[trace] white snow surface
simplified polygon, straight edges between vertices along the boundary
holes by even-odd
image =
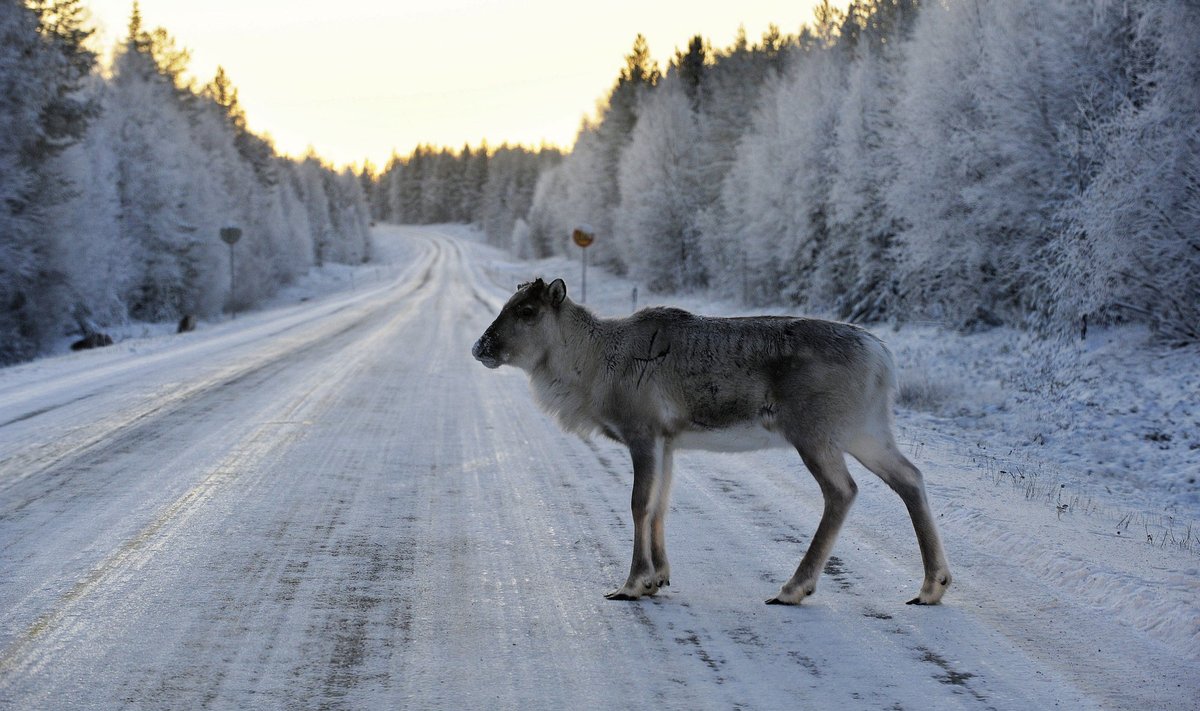
[[[265,309],[177,336],[153,329],[106,349],[55,356],[0,372],[0,707],[25,709],[198,708],[686,708],[1189,709],[1200,695],[1200,503],[1196,483],[1200,453],[1200,366],[1195,351],[1156,351],[1129,330],[1093,333],[1081,344],[1044,344],[1007,330],[962,337],[931,326],[875,329],[896,352],[904,393],[897,419],[902,446],[924,472],[955,579],[940,607],[906,607],[922,576],[915,536],[899,498],[853,462],[860,493],[815,595],[798,607],[764,606],[798,562],[820,515],[821,495],[794,452],[680,453],[667,535],[672,557],[672,585],[649,601],[609,602],[601,594],[624,581],[631,543],[629,455],[615,444],[563,435],[534,404],[521,371],[485,369],[471,358],[470,347],[520,280],[563,275],[578,301],[579,263],[561,259],[522,263],[482,244],[467,227],[380,227],[374,235],[387,263],[310,279]],[[591,268],[586,302],[604,316],[629,313],[633,284]],[[697,297],[668,300],[698,313],[734,314],[738,308]]]

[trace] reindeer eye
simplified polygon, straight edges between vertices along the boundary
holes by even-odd
[[[523,305],[516,310],[517,317],[523,320],[533,320],[537,315],[537,309],[530,305]]]

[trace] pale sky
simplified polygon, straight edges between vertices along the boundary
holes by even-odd
[[[381,167],[395,149],[405,155],[420,142],[457,148],[486,140],[493,148],[503,142],[571,146],[583,116],[593,114],[596,102],[607,95],[638,32],[646,36],[652,53],[661,65],[697,33],[706,36],[718,48],[731,45],[740,24],[756,42],[772,21],[789,34],[811,20],[814,0],[665,0],[607,0],[578,4],[565,0],[343,0],[141,0],[145,28],[163,27],[193,55],[189,74],[206,83],[222,64],[237,88],[251,128],[271,135],[280,151],[299,156],[310,146],[335,164],[358,164],[366,157]],[[106,51],[125,35],[133,0],[89,0]]]

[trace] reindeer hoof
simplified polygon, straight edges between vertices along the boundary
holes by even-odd
[[[655,595],[659,589],[659,585],[654,581],[648,581],[638,583],[633,583],[627,582],[624,586],[605,595],[606,599],[627,601]]]
[[[807,589],[803,588],[788,591],[788,586],[785,585],[783,589],[774,597],[765,602],[769,605],[800,605],[804,598],[812,595],[816,588]]]
[[[806,593],[794,599],[790,597],[784,597],[782,593],[781,594],[766,601],[766,605],[776,605],[797,606],[801,605],[803,599],[812,593]]]
[[[938,577],[933,579],[927,578],[922,587],[918,596],[906,603],[910,605],[935,605],[939,604],[952,579],[947,572]]]
[[[940,605],[940,600],[923,600],[920,595],[906,602],[907,605],[928,606]]]

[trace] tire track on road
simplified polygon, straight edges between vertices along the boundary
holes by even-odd
[[[252,420],[260,424],[231,445],[229,453],[184,493],[161,508],[152,519],[93,566],[9,642],[0,654],[0,690],[8,690],[22,679],[29,679],[66,648],[66,642],[87,624],[87,615],[80,612],[102,589],[130,584],[131,576],[187,528],[188,520],[204,509],[205,505],[231,482],[261,475],[261,463],[294,442],[331,392],[336,391],[364,358],[377,353],[376,340],[413,317],[420,305],[422,288],[398,290],[388,302],[374,306],[326,338],[315,337],[196,391],[194,397],[156,418],[140,418],[137,427],[127,428],[103,444],[102,452],[115,457],[124,449],[148,447],[156,434],[187,427],[191,420],[236,399],[218,396],[239,382],[263,383],[287,367],[308,367],[312,361],[327,363],[300,393],[290,393],[286,402],[269,401]],[[39,491],[39,497],[53,495],[64,483]],[[97,451],[88,452],[88,463],[96,464]],[[389,319],[376,318],[382,311],[392,309]],[[441,261],[440,257],[429,264],[428,273]],[[51,465],[60,468],[68,465],[61,460]],[[10,508],[0,519],[10,516],[15,510]]]

